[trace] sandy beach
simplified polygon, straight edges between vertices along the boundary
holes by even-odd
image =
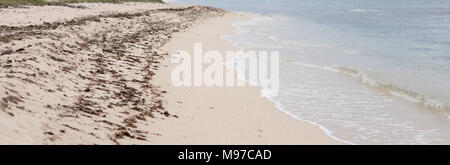
[[[326,135],[319,127],[295,119],[277,109],[273,103],[260,96],[260,87],[175,87],[171,82],[171,72],[177,64],[170,61],[170,55],[181,50],[192,52],[194,43],[202,42],[204,51],[215,50],[222,52],[239,49],[220,37],[233,32],[232,22],[250,20],[251,16],[225,11],[217,8],[197,6],[145,3],[99,4],[95,3],[81,3],[82,8],[59,6],[35,6],[27,8],[16,8],[0,9],[0,131],[0,144],[343,144]]]

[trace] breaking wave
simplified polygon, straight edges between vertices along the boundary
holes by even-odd
[[[349,11],[352,13],[370,13],[379,12],[379,10],[369,9],[354,9]]]
[[[346,67],[332,67],[322,66],[306,63],[300,62],[290,59],[282,59],[279,61],[283,62],[301,66],[313,68],[330,71],[344,74],[350,76],[358,78],[362,84],[372,89],[386,93],[388,93],[405,98],[409,101],[419,103],[427,108],[450,111],[450,107],[447,106],[440,102],[437,98],[430,96],[424,95],[414,91],[404,88],[398,87],[394,85],[381,82],[369,76],[358,70]]]

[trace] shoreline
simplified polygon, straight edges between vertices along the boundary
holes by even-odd
[[[299,121],[277,109],[274,104],[267,99],[259,96],[260,87],[173,87],[170,81],[170,72],[175,64],[169,62],[171,53],[180,50],[191,50],[193,43],[199,41],[204,43],[204,49],[224,51],[238,49],[229,42],[221,39],[222,35],[232,33],[232,23],[249,17],[215,8],[198,6],[142,3],[101,4],[95,3],[82,3],[87,8],[73,8],[61,6],[31,6],[25,9],[21,8],[3,9],[0,16],[0,33],[2,37],[0,44],[0,61],[6,65],[0,65],[0,89],[6,92],[0,94],[0,143],[5,144],[343,144],[327,136],[319,127]]]
[[[303,119],[287,111],[286,109],[282,108],[282,106],[280,102],[274,100],[270,97],[266,96],[262,96],[265,98],[272,103],[273,103],[277,110],[301,122],[303,122],[311,124],[319,128],[328,136],[333,139],[342,144],[353,145],[355,145],[355,143],[341,139],[331,134],[333,133],[329,130],[329,129],[322,125],[310,120]],[[222,39],[226,41],[231,43],[234,47],[238,48],[243,51],[245,51],[244,47],[240,47],[231,41],[224,38],[229,35],[231,34],[229,33],[228,33],[221,36],[220,39]],[[251,15],[247,13],[241,12],[233,12],[237,14],[244,15],[244,17],[249,17],[244,21],[251,21],[251,19],[255,19],[255,15]],[[235,24],[239,23],[244,20],[238,20],[231,23],[234,28]],[[241,80],[242,81],[246,81],[244,82],[249,83],[248,81],[240,77],[237,78]],[[263,88],[259,86],[261,91]]]
[[[156,144],[344,144],[328,136],[319,126],[299,120],[276,108],[276,105],[267,98],[259,95],[261,88],[260,86],[252,87],[248,86],[240,87],[174,87],[170,85],[169,77],[160,77],[156,76],[155,79],[162,88],[167,89],[166,97],[169,111],[174,112],[181,117],[173,121],[166,121],[172,119],[166,119],[162,122],[157,122],[160,124],[162,137],[166,137],[170,136],[171,141],[160,140],[156,140]],[[240,50],[227,40],[222,39],[222,36],[233,33],[233,29],[232,24],[235,22],[248,20],[252,17],[232,12],[227,12],[224,16],[215,18],[210,18],[188,29],[183,33],[178,33],[162,48],[171,54],[181,50],[185,50],[193,54],[193,45],[196,41],[204,43],[203,51],[216,50],[223,53],[228,50]],[[157,75],[167,75],[174,66],[167,58],[162,64],[169,66],[157,72]],[[203,99],[208,100],[208,103],[201,103]],[[196,102],[200,104],[185,103],[188,102]],[[227,139],[230,137],[239,137],[241,138]],[[177,128],[176,130],[168,129],[173,127]],[[210,98],[217,98],[213,102]],[[247,106],[241,103],[246,101]],[[221,131],[217,131],[218,127]]]

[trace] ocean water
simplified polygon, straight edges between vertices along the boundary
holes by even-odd
[[[278,108],[298,119],[310,122],[320,126],[331,136],[341,141],[357,144],[450,144],[450,0],[267,0],[177,0],[169,3],[196,4],[212,6],[253,15],[253,20],[235,23],[236,34],[224,37],[245,50],[276,50],[280,52],[280,91],[278,96],[267,98],[276,103]]]

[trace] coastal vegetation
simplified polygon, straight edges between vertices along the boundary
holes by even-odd
[[[161,0],[0,0],[0,7],[10,7],[8,6],[17,7],[29,5],[36,5],[40,6],[45,5],[66,5],[69,3],[80,3],[84,2],[89,3],[112,3],[131,2],[146,2],[165,3]]]

